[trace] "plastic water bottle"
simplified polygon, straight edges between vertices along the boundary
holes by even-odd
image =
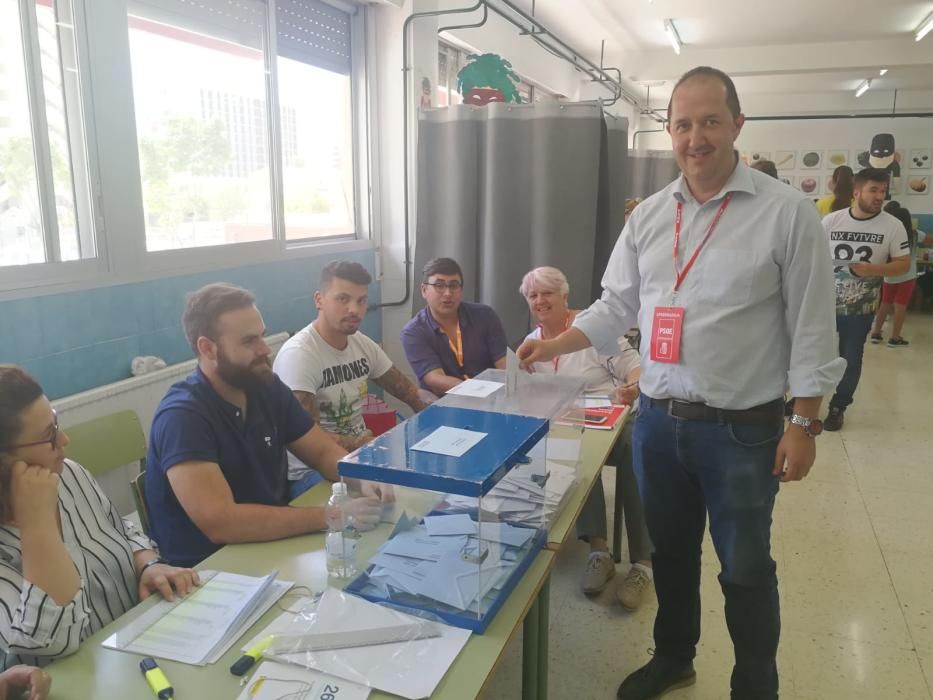
[[[347,516],[345,506],[350,500],[345,483],[337,482],[332,484],[332,494],[328,502],[328,531],[325,544],[327,570],[329,575],[338,578],[349,578],[357,572],[356,564],[357,543],[355,538],[348,531]]]

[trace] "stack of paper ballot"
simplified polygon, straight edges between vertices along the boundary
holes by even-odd
[[[169,601],[153,596],[141,605],[147,606],[143,612],[101,643],[105,647],[196,665],[215,663],[251,625],[255,623],[293,584],[289,582],[276,580],[277,570],[265,577],[251,577],[226,572],[200,571],[201,585],[193,590],[188,596]]]
[[[379,552],[368,562],[373,566],[368,573],[368,585],[359,592],[391,600],[399,594],[424,597],[444,604],[455,610],[477,612],[486,608],[516,568],[520,550],[535,534],[535,529],[515,526],[501,522],[477,523],[466,513],[426,516],[422,525],[409,521],[379,548]]]
[[[531,464],[515,466],[482,500],[483,511],[494,513],[512,522],[536,525],[541,522],[543,510],[544,526],[549,525],[560,511],[576,478],[576,473],[573,468],[554,462],[548,461],[548,475],[543,488],[539,481],[540,467],[536,468]],[[445,499],[452,509],[467,509],[479,507],[478,498],[455,495],[448,495]]]

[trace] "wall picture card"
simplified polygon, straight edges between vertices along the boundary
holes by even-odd
[[[799,182],[799,188],[803,193],[811,195],[820,195],[819,184],[819,178],[816,176],[801,176]]]
[[[929,193],[931,179],[929,175],[921,175],[923,176],[912,175],[907,180],[906,193],[912,195],[925,195]]]
[[[760,161],[765,160],[771,160],[771,152],[753,150],[748,152],[748,164],[751,165]]]
[[[796,169],[796,164],[797,156],[796,151],[780,150],[775,151],[774,160],[776,166],[779,171],[783,170],[792,171]]]
[[[825,164],[827,168],[835,169],[837,167],[849,164],[849,150],[838,150],[829,150],[826,154]]]
[[[800,167],[804,169],[813,169],[820,168],[822,163],[823,157],[822,151],[810,150],[805,151],[801,151],[799,155],[800,157]]]
[[[933,150],[929,149],[912,149],[910,152],[910,157],[907,163],[907,168],[912,170],[919,169],[930,169],[933,164]]]

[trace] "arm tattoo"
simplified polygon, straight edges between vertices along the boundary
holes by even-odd
[[[354,451],[363,444],[369,441],[370,437],[368,433],[363,436],[344,435],[325,431],[328,436],[347,451]],[[293,393],[299,402],[312,416],[317,424],[320,424],[320,411],[315,399],[315,395],[308,392],[300,391],[294,391]]]
[[[393,366],[384,374],[380,377],[373,379],[376,383],[396,398],[404,402],[416,412],[420,411],[427,406],[419,397],[417,388],[403,373]]]

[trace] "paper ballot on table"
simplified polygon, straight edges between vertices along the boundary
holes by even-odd
[[[413,450],[427,452],[455,457],[461,457],[473,447],[486,437],[488,433],[485,433],[446,426],[441,426],[410,448]]]
[[[335,700],[366,700],[371,692],[369,687],[347,681],[341,678],[289,664],[265,661],[250,678],[237,700],[282,700],[282,698],[293,698],[297,700],[317,700],[324,698]]]
[[[203,665],[217,661],[243,632],[292,586],[291,582],[275,581],[276,571],[265,577],[251,577],[225,572],[199,571],[202,584],[189,595],[171,602],[160,599],[116,633],[102,642],[105,647],[196,665]]]
[[[441,636],[431,638],[339,649],[327,652],[276,654],[274,660],[306,667],[413,700],[430,697],[449,668],[469,639],[470,631],[436,623]],[[326,632],[331,620],[337,631],[351,631],[345,620],[359,621],[358,629],[371,629],[396,626],[401,622],[424,624],[422,620],[329,588],[323,595],[317,607],[317,625]],[[285,633],[297,617],[291,613],[286,613],[278,618],[254,639],[261,639],[270,634]]]
[[[489,396],[503,387],[504,383],[475,379],[468,379],[448,390],[447,394],[477,398],[484,398]]]

